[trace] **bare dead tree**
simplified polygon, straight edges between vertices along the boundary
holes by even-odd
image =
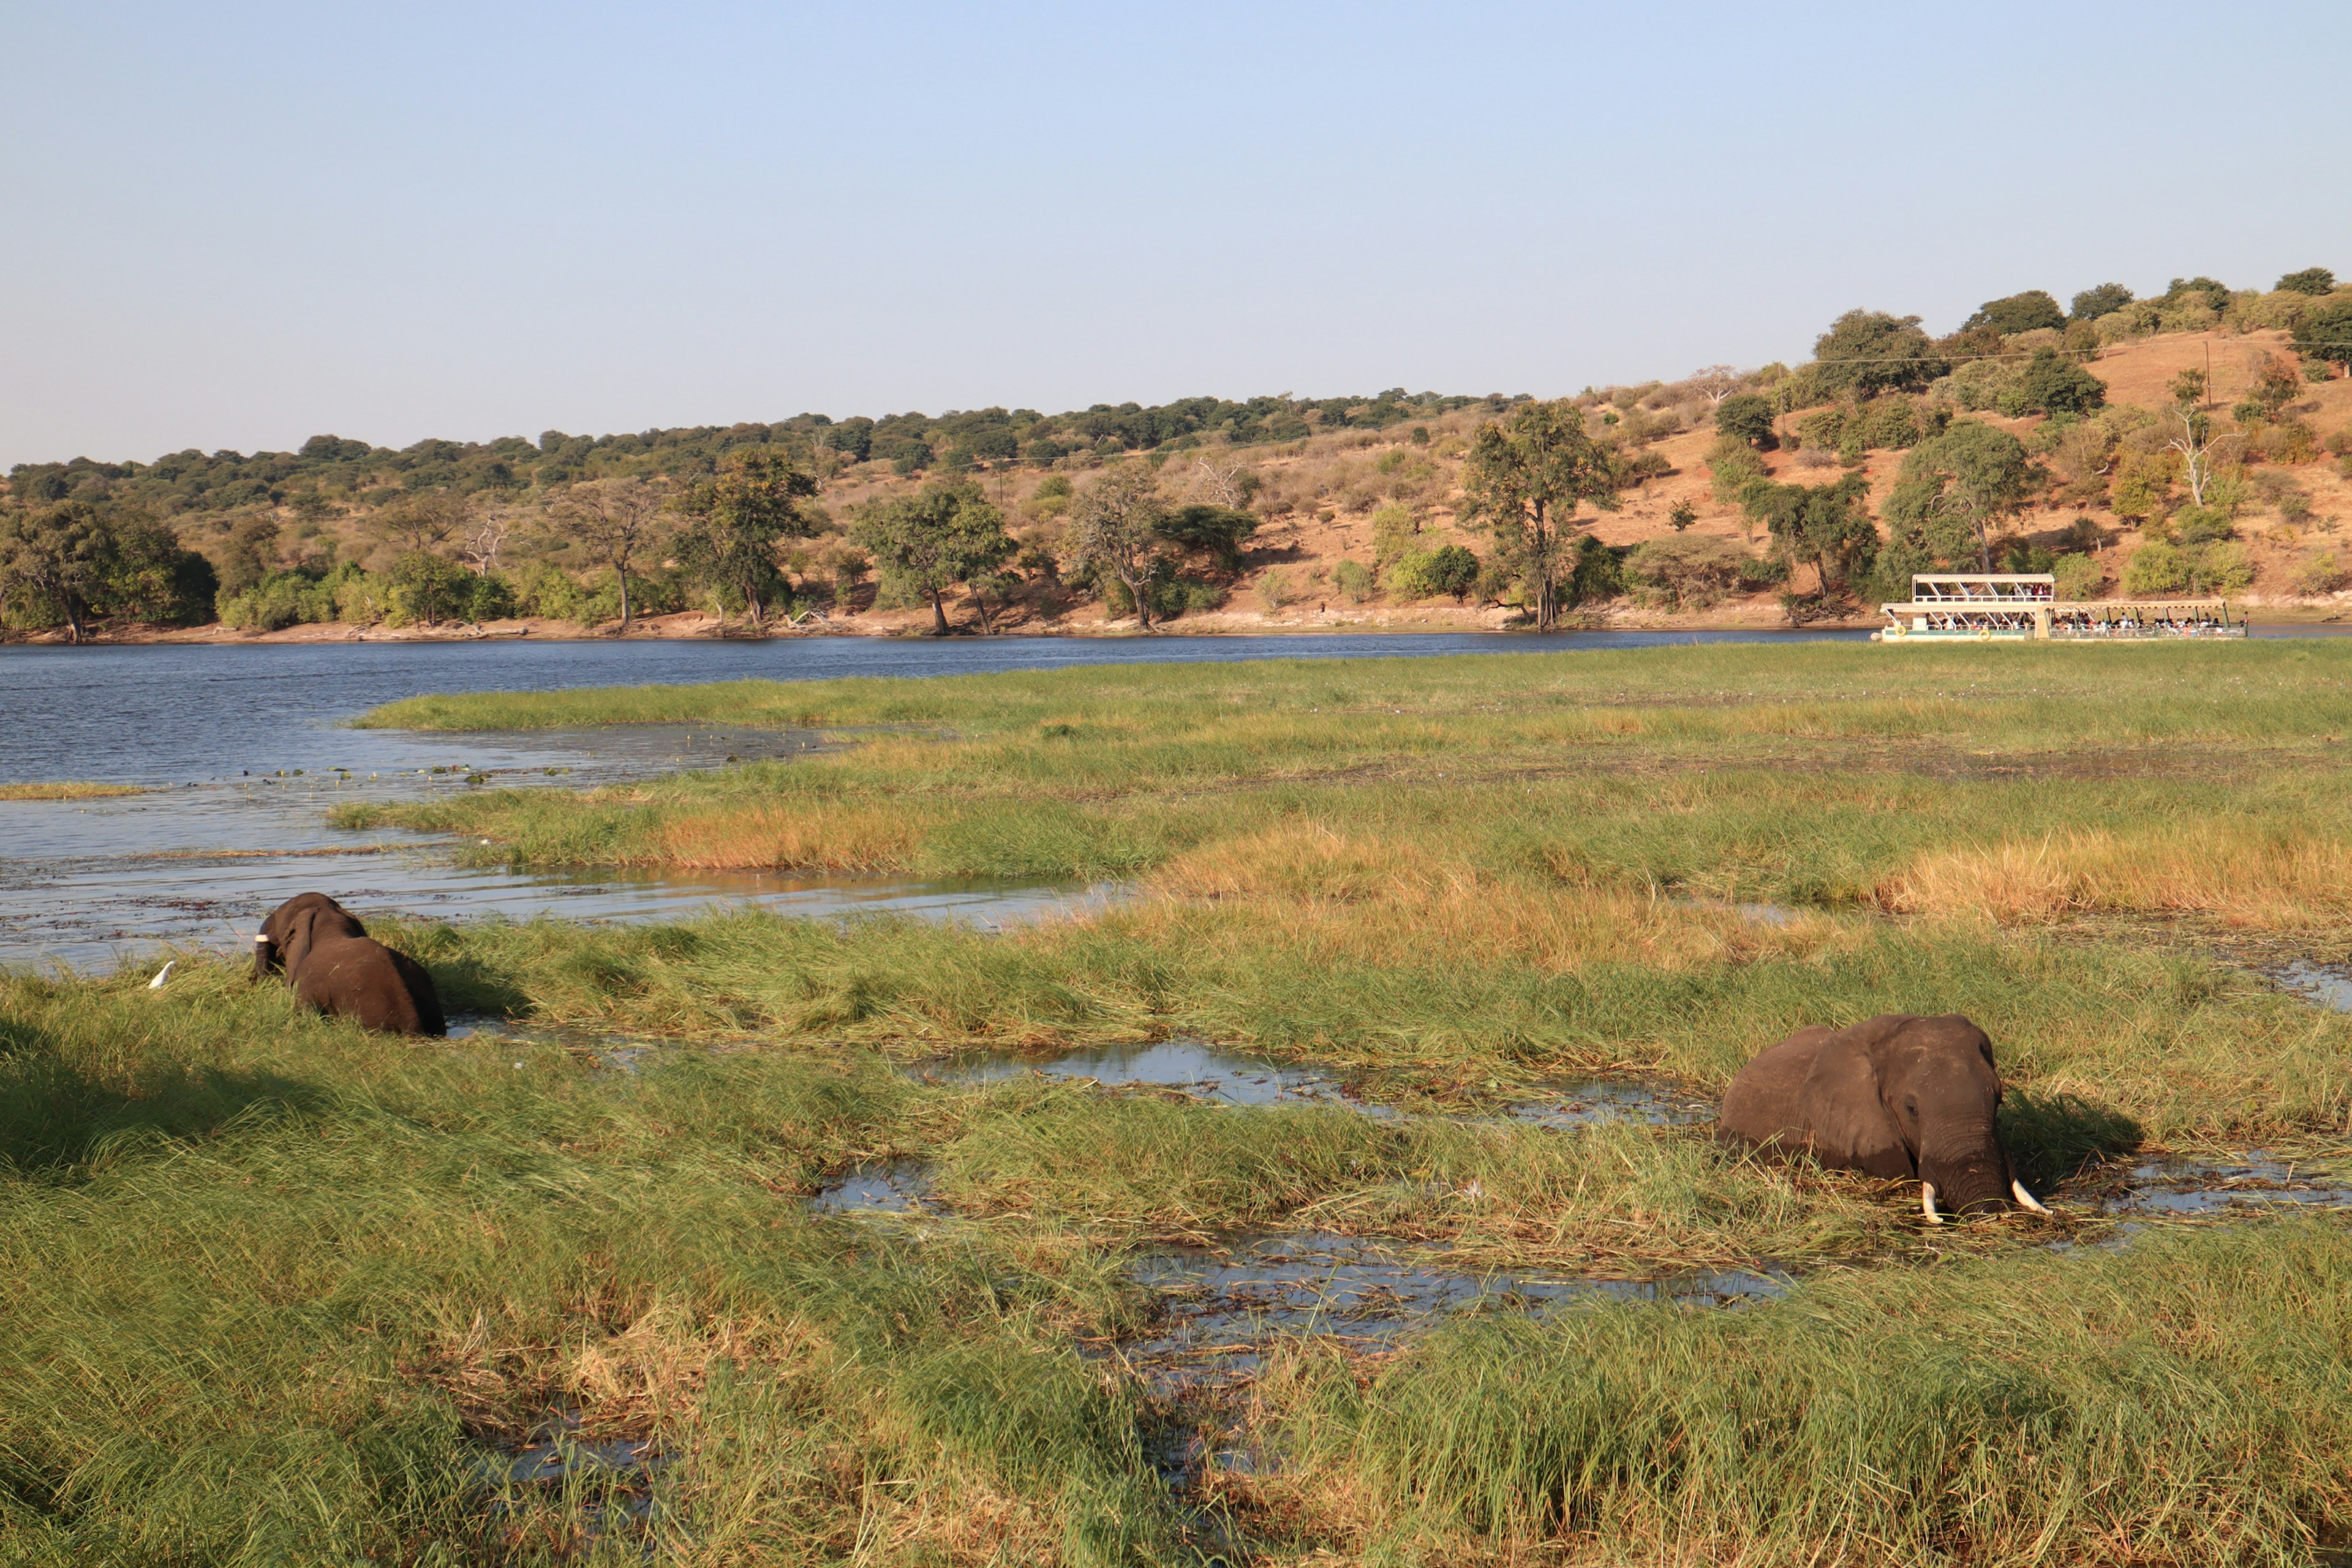
[[[1215,504],[1234,510],[1245,510],[1251,497],[1258,487],[1256,477],[1245,465],[1236,462],[1219,465],[1203,457],[1195,460],[1194,466],[1199,475],[1194,486]]]
[[[2215,435],[2209,417],[2186,402],[2169,410],[2170,436],[2166,446],[2182,456],[2182,477],[2191,491],[2193,504],[2202,507],[2218,468],[2225,464],[2242,440],[2235,433]]]
[[[478,516],[467,530],[459,552],[472,566],[478,575],[486,575],[499,567],[500,551],[519,521],[519,513],[513,509],[501,508]]]
[[[476,512],[471,499],[438,490],[408,496],[375,512],[365,521],[370,531],[413,552],[428,552],[467,529]]]
[[[1747,378],[1744,373],[1728,364],[1716,364],[1704,367],[1685,378],[1685,384],[1697,394],[1706,397],[1711,408],[1718,405],[1727,396],[1738,390]]]
[[[621,630],[625,636],[633,620],[628,583],[638,560],[652,552],[663,532],[662,516],[667,498],[663,491],[643,479],[626,478],[575,485],[553,510],[557,522],[586,549],[593,558],[614,570],[620,591]]]

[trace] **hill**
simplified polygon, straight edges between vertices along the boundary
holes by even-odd
[[[1475,432],[1531,401],[1397,390],[1365,397],[1192,399],[1047,415],[1004,409],[758,424],[384,448],[323,435],[290,453],[181,453],[148,463],[76,460],[13,469],[0,508],[0,619],[15,635],[72,635],[67,622],[181,622],[200,636],[344,637],[507,618],[557,633],[616,626],[620,587],[598,531],[617,493],[656,508],[631,571],[637,635],[707,635],[752,616],[837,632],[925,629],[1097,630],[1133,625],[1133,595],[1075,547],[1072,505],[1108,473],[1148,471],[1160,497],[1216,535],[1162,532],[1146,591],[1160,619],[1197,630],[1409,626],[1499,626],[1523,620],[1530,585],[1466,506],[1463,466]],[[1956,331],[1932,340],[1914,319],[1857,310],[1830,325],[1809,362],[1586,392],[1568,401],[1615,473],[1612,510],[1584,509],[1576,524],[1591,538],[1560,592],[1578,625],[1740,625],[1871,618],[1874,600],[1931,561],[2058,570],[2069,594],[2218,589],[2273,614],[2333,616],[2352,576],[2352,292],[2315,268],[2260,293],[2190,279],[2146,301],[2112,284],[2077,295],[2071,313],[2039,290],[1990,301]],[[789,461],[798,490],[753,576],[730,579],[672,529],[722,475],[772,457]],[[873,558],[874,521],[925,497],[994,510],[1011,541],[983,564],[945,574],[934,609],[917,570]],[[1973,534],[1955,521],[1959,482],[1937,467],[1957,432],[2014,451],[2012,481]],[[1807,515],[1859,517],[1828,549]]]

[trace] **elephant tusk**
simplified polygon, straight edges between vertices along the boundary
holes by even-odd
[[[1941,1225],[1943,1220],[1935,1207],[1936,1191],[1932,1184],[1922,1181],[1921,1210],[1927,1224]]]
[[[176,959],[167,962],[151,981],[148,988],[152,990],[160,990],[163,988],[176,963]]]
[[[2012,1179],[2012,1194],[2021,1206],[2038,1214],[2049,1215],[2051,1211],[2024,1188],[2021,1181]]]

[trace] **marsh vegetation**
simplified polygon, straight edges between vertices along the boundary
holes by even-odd
[[[143,975],[0,981],[0,1547],[28,1561],[305,1559],[752,1562],[1528,1562],[1594,1558],[2296,1563],[2352,1523],[2352,1234],[2335,1209],[2352,1139],[2352,1019],[2280,989],[2233,952],[2340,962],[2352,833],[2343,790],[2352,647],[2260,642],[2232,647],[1886,651],[1833,646],[1208,667],[418,699],[369,721],[445,731],[715,721],[858,734],[843,747],[597,790],[548,786],[345,808],[347,825],[440,829],[515,866],[751,867],[1123,880],[1133,897],[1017,930],[724,911],[656,927],[499,921],[370,928],[425,963],[468,1036],[428,1047],[361,1035],[194,953],[161,993]],[[2056,1212],[1924,1229],[1906,1191],[1728,1151],[1657,1104],[1706,1100],[1753,1051],[1802,1024],[1893,1010],[1968,1013],[1999,1048],[2009,1149]],[[1140,1065],[1133,1049],[1179,1038],[1248,1053],[1287,1074],[1260,1095]],[[2226,1165],[2244,1198],[2291,1187],[2311,1202],[2156,1202],[2172,1156]]]

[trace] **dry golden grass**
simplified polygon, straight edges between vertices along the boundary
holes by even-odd
[[[639,863],[672,865],[699,870],[807,868],[837,870],[873,870],[905,866],[913,855],[926,826],[915,814],[895,806],[787,805],[746,803],[699,816],[672,817],[662,826],[658,850],[643,856]]]
[[[59,801],[104,798],[150,793],[147,786],[80,781],[49,781],[0,784],[0,801]]]
[[[2049,923],[2080,912],[2197,914],[2241,927],[2278,930],[2315,928],[2339,921],[2352,903],[2352,843],[2214,822],[2126,830],[2076,832],[1927,854],[1879,887],[1879,902],[1895,912],[2016,925]]]

